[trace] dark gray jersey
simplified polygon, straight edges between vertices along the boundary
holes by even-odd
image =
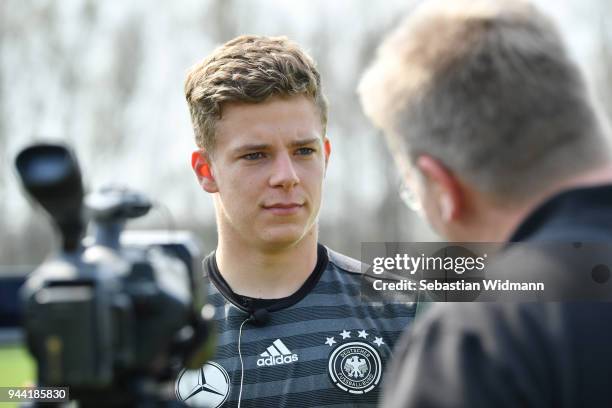
[[[214,255],[209,256],[204,262],[209,280],[209,301],[216,309],[215,317],[218,334],[218,344],[215,357],[201,369],[182,372],[176,383],[177,396],[191,406],[214,407],[236,407],[240,398],[240,407],[341,407],[376,406],[387,361],[394,343],[404,329],[412,323],[416,308],[415,303],[387,304],[365,301],[361,295],[362,275],[358,261],[319,246],[317,266],[308,280],[295,295],[269,303],[263,303],[253,307],[253,301],[233,295],[216,270]],[[266,312],[255,312],[256,322],[249,318],[255,310],[262,310],[265,306]]]

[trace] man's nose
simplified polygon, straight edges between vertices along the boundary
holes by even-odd
[[[295,185],[299,183],[299,178],[296,171],[294,162],[289,154],[279,154],[276,158],[274,162],[273,172],[270,178],[270,183],[272,187],[280,187],[287,189],[294,187]]]

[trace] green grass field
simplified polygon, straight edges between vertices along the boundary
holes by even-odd
[[[29,354],[24,347],[16,345],[12,346],[0,346],[0,386],[22,386],[28,383],[32,383],[35,378],[35,368],[34,363]]]
[[[4,387],[11,386],[20,386],[31,385],[35,379],[35,366],[32,359],[24,347],[17,345],[5,346],[7,345],[0,345],[0,386]],[[5,408],[16,407],[19,405],[12,403],[4,403],[0,402],[0,407]]]

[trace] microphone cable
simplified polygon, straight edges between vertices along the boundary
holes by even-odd
[[[240,408],[241,404],[241,400],[243,388],[244,370],[244,366],[243,359],[241,351],[241,340],[242,332],[244,324],[251,320],[252,318],[253,317],[249,316],[241,323],[239,330],[238,347],[238,351],[241,369],[240,380],[239,394],[238,399],[237,408]]]
[[[238,353],[241,367],[240,382],[239,395],[238,399],[237,408],[240,408],[241,404],[241,400],[243,388],[244,372],[244,365],[243,358],[241,350],[241,340],[243,327],[247,322],[251,321],[256,326],[262,326],[268,323],[270,319],[270,315],[267,309],[263,308],[250,312],[249,316],[242,322],[239,328],[238,349]]]

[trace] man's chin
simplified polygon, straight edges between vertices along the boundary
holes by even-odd
[[[275,229],[268,231],[264,234],[260,235],[260,240],[263,246],[264,247],[269,250],[280,250],[290,248],[295,246],[301,242],[307,234],[303,228],[299,228],[294,228]]]

